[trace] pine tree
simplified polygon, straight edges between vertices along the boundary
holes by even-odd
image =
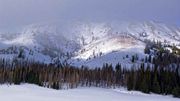
[[[133,55],[131,60],[133,64],[135,61],[135,56]]]
[[[173,96],[175,97],[179,97],[180,99],[180,87],[175,87],[172,92]]]
[[[151,60],[151,55],[149,55],[148,62],[151,63],[151,62],[152,58]]]
[[[155,94],[156,93],[160,94],[161,92],[160,86],[157,78],[157,74],[155,74],[152,86],[152,90]]]

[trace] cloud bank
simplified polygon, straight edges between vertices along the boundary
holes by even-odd
[[[180,25],[180,8],[179,3],[180,5],[180,0],[0,0],[0,29],[12,28],[14,27],[26,25],[28,24],[41,22],[57,20],[62,20],[66,21],[70,20],[101,21],[118,21],[125,20],[123,21],[136,20],[140,21],[149,20],[153,20],[175,25]]]

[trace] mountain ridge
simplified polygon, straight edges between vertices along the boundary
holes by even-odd
[[[156,41],[160,41],[165,44],[180,46],[180,29],[177,27],[170,27],[164,24],[160,23],[156,23],[152,21],[147,22],[139,23],[119,23],[121,24],[115,23],[82,23],[84,22],[60,23],[59,22],[53,23],[33,24],[25,27],[22,31],[16,33],[20,33],[9,39],[4,38],[3,34],[1,34],[0,42],[1,46],[6,46],[0,49],[7,49],[8,47],[15,46],[19,47],[24,46],[28,48],[26,55],[27,58],[29,58],[29,50],[33,51],[35,54],[32,55],[31,58],[38,61],[49,63],[54,63],[55,61],[59,61],[62,63],[67,63],[71,65],[80,66],[84,65],[86,66],[90,66],[94,67],[101,66],[105,63],[113,64],[122,63],[127,63],[132,65],[134,64],[130,62],[130,58],[125,60],[126,54],[131,56],[137,54],[143,59],[146,55],[144,54],[145,42],[147,40]],[[37,57],[38,56],[41,58],[37,59]],[[5,53],[0,55],[6,55]]]

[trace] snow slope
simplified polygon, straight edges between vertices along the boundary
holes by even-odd
[[[180,28],[173,26],[168,26],[164,24],[151,21],[147,22],[120,22],[104,23],[82,22],[62,22],[56,21],[58,22],[52,22],[36,24],[29,25],[23,28],[21,32],[16,32],[18,33],[10,35],[4,34],[0,34],[0,50],[6,50],[10,47],[15,46],[19,48],[23,46],[26,50],[26,54],[25,59],[30,60],[38,61],[48,63],[52,63],[56,61],[60,61],[62,63],[68,63],[72,65],[79,66],[83,65],[87,66],[96,67],[101,67],[105,63],[111,63],[114,65],[118,63],[129,65],[134,65],[130,62],[131,56],[137,54],[140,58],[140,60],[146,56],[143,52],[145,45],[145,40],[151,40],[160,41],[166,44],[168,44],[180,46]],[[8,57],[3,52],[0,56],[2,57]],[[31,50],[34,54],[29,55]],[[129,54],[129,58],[124,58]],[[14,57],[14,55],[11,56]]]
[[[6,85],[1,85],[0,88],[0,95],[1,101],[122,101],[120,100],[125,101],[179,101],[179,99],[178,98],[174,98],[171,96],[167,96],[152,94],[145,94],[135,91],[127,91],[124,89],[112,89],[94,88],[80,88],[68,90],[56,90],[45,88],[40,87],[33,85],[28,84],[24,84],[22,85],[14,85],[10,86]]]

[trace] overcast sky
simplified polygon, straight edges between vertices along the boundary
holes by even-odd
[[[115,21],[122,20],[126,21],[133,20],[143,21],[152,20],[159,21],[164,23],[176,25],[180,26],[180,0],[0,0],[0,29],[12,28],[14,27],[26,25],[34,23],[50,21],[57,20],[72,20],[105,21]]]

